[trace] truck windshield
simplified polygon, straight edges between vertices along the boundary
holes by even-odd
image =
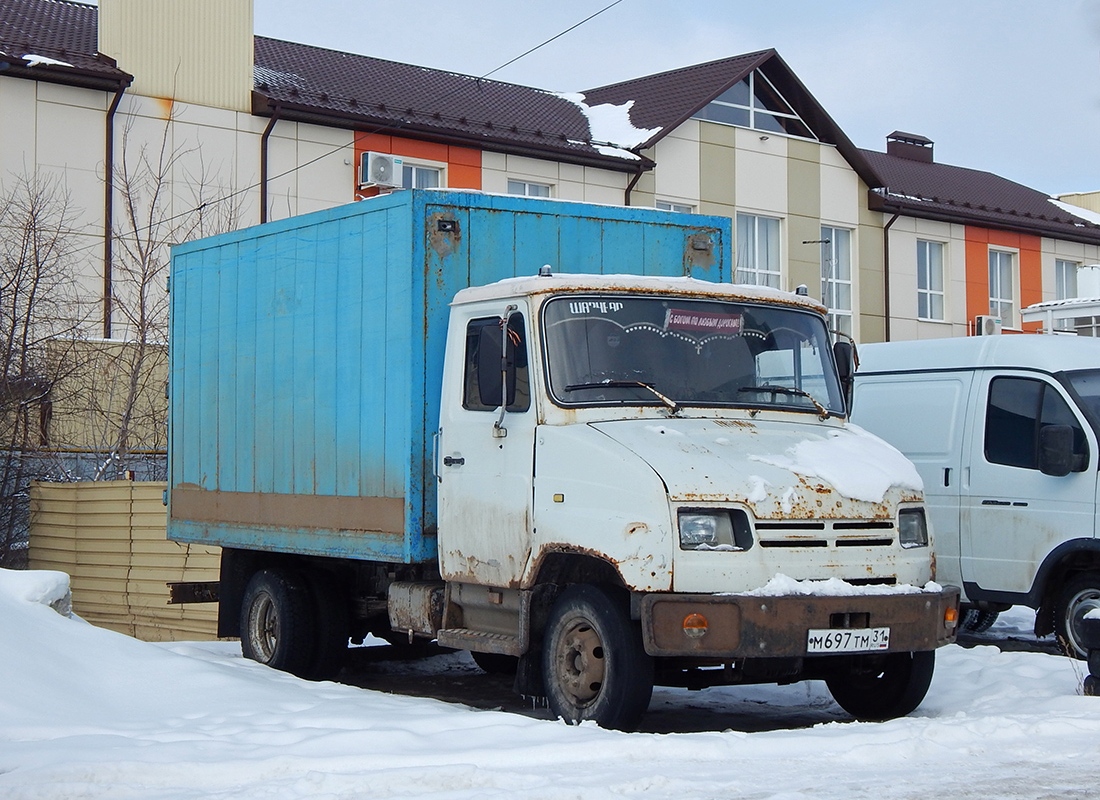
[[[824,323],[818,315],[795,308],[722,301],[604,294],[554,297],[544,305],[542,321],[551,393],[555,402],[565,406],[619,405],[664,405],[675,411],[681,406],[774,407],[824,414],[843,414],[843,405]]]
[[[1100,435],[1100,370],[1077,370],[1064,373],[1074,392],[1079,399],[1081,407],[1086,411],[1089,422],[1099,437]]]

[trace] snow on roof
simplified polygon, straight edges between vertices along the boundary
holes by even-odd
[[[1086,222],[1096,225],[1100,225],[1100,213],[1095,212],[1088,209],[1058,200],[1050,197],[1047,201],[1054,205],[1061,210]]]
[[[21,57],[26,62],[28,67],[45,66],[59,66],[73,68],[73,64],[37,54],[26,54]]]
[[[557,96],[577,105],[588,120],[593,146],[603,154],[638,159],[637,155],[629,151],[647,141],[663,129],[659,127],[647,129],[637,128],[630,119],[630,111],[636,101],[631,100],[619,105],[608,103],[589,106],[585,101],[585,95],[577,93],[557,93]]]

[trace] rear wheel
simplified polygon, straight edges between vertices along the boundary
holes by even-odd
[[[851,671],[827,679],[826,683],[835,701],[846,711],[857,719],[865,721],[881,721],[907,715],[917,708],[924,698],[930,685],[934,670],[935,651],[921,651],[910,653],[891,653],[883,655],[865,656],[855,660]]]
[[[279,670],[302,676],[307,673],[313,651],[314,637],[311,622],[309,588],[298,573],[283,570],[265,569],[254,573],[246,586],[242,601],[240,623],[242,652],[245,657]]]
[[[548,703],[554,714],[572,725],[589,719],[606,728],[631,729],[636,726],[648,706],[652,692],[654,675],[653,660],[643,649],[640,626],[629,618],[625,601],[613,592],[600,586],[577,585],[568,588],[560,595],[552,608],[546,625],[543,646],[543,672]]]

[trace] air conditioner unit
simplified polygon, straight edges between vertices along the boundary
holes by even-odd
[[[373,152],[364,152],[361,157],[359,186],[392,187],[401,186],[402,179],[403,159],[395,155]]]
[[[994,335],[998,335],[1002,333],[1002,321],[999,317],[995,317],[990,315],[978,315],[975,319],[975,335],[983,336]]]

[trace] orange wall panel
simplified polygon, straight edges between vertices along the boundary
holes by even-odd
[[[373,196],[379,193],[377,189],[358,190],[358,167],[363,152],[371,151],[386,153],[409,158],[446,164],[447,186],[452,188],[480,190],[482,185],[482,155],[481,150],[411,139],[384,134],[357,132],[355,136],[355,155],[352,179],[353,196]]]
[[[1001,247],[1018,251],[1019,286],[1018,290],[1019,310],[1042,300],[1041,238],[1033,235],[966,226],[965,233],[966,310],[968,322],[972,322],[975,316],[989,313],[988,251],[990,246]],[[1038,323],[1025,325],[1025,330],[1037,330]]]

